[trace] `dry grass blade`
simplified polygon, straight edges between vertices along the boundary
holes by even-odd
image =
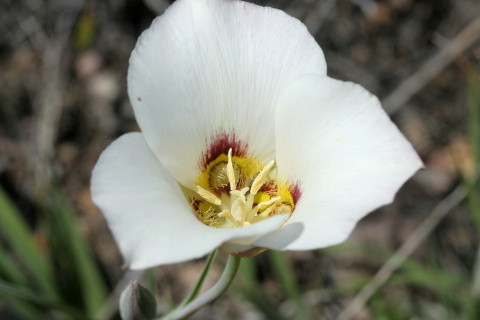
[[[467,192],[461,184],[451,193],[441,201],[437,205],[430,214],[393,256],[385,263],[372,279],[357,295],[336,320],[346,320],[350,319],[361,310],[361,309],[372,296],[391,276],[399,267],[427,237],[444,217],[456,206],[465,199]]]
[[[452,40],[434,56],[429,60],[415,73],[403,82],[390,94],[381,101],[387,113],[391,114],[397,111],[447,66],[480,38],[480,17],[478,17],[466,27]]]

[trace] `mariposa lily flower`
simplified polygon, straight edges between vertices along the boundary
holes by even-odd
[[[240,1],[222,0],[178,0],[139,37],[131,57],[128,78],[128,92],[141,132],[125,134],[110,145],[102,154],[93,172],[92,183],[93,200],[103,212],[128,266],[133,269],[183,261],[203,256],[218,247],[236,256],[252,256],[266,249],[287,250],[306,250],[339,244],[348,237],[358,220],[374,209],[391,202],[400,186],[423,165],[421,160],[383,110],[378,99],[356,84],[335,80],[326,76],[326,63],[321,49],[302,23],[281,11]]]

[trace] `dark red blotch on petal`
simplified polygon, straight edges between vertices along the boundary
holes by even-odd
[[[222,129],[219,129],[212,138],[212,141],[206,151],[202,153],[199,165],[202,170],[206,169],[209,163],[210,163],[223,154],[228,154],[229,149],[232,148],[232,155],[239,157],[245,157],[247,153],[248,145],[247,143],[239,140],[236,136],[234,131],[228,133]]]
[[[278,188],[276,180],[270,180],[262,185],[259,190],[258,192],[264,192],[270,195],[274,195],[278,192]]]
[[[301,197],[302,193],[300,187],[300,182],[297,181],[296,183],[292,184],[289,185],[289,190],[291,194],[294,204],[297,204]]]

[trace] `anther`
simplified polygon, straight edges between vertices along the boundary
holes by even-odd
[[[262,169],[253,182],[250,191],[251,194],[255,195],[261,187],[263,184],[266,177],[273,166],[275,162],[272,160]]]
[[[216,205],[221,205],[221,203],[222,203],[220,199],[212,193],[205,189],[197,185],[197,186],[194,187],[195,192],[196,192],[203,198],[209,202]]]
[[[275,209],[276,206],[272,206],[274,205],[271,206],[261,213],[256,216],[257,219],[261,220],[268,217]]]
[[[258,209],[261,210],[264,208],[265,208],[272,205],[281,199],[281,197],[275,197],[267,201],[259,203],[258,205]]]

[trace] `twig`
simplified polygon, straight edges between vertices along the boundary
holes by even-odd
[[[42,80],[40,85],[34,102],[36,111],[36,118],[35,129],[31,138],[31,166],[33,169],[35,185],[34,190],[41,197],[51,178],[51,174],[52,170],[51,163],[54,153],[55,142],[58,129],[58,124],[62,111],[62,93],[64,90],[68,79],[64,59],[67,53],[69,37],[74,27],[77,15],[83,7],[84,0],[69,1],[67,5],[60,2],[49,4],[50,6],[58,5],[63,11],[55,20],[55,32],[47,37],[41,30],[42,40],[45,41],[43,56]],[[33,17],[31,24],[36,21]]]
[[[390,277],[393,273],[414,251],[425,239],[445,216],[456,206],[465,199],[467,192],[461,184],[456,189],[436,205],[430,214],[414,232],[395,254],[384,264],[369,283],[362,289],[348,306],[340,315],[336,320],[347,320],[352,318],[366,303],[372,296]]]
[[[392,114],[398,110],[447,66],[480,38],[480,17],[477,17],[452,40],[435,55],[430,59],[415,73],[407,79],[382,101],[383,106],[388,114]]]

